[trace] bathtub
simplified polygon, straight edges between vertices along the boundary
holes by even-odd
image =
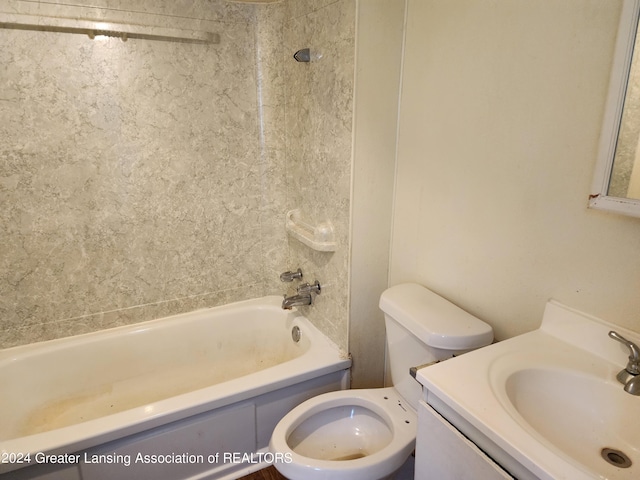
[[[274,425],[294,406],[319,393],[347,388],[350,361],[299,312],[280,309],[281,298],[271,296],[83,335],[2,350],[0,358],[0,479],[40,478],[72,480],[129,479],[234,479],[278,461],[288,461],[266,450]],[[293,339],[292,330],[300,331],[299,342]]]

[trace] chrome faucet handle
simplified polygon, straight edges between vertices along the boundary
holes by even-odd
[[[608,334],[609,337],[621,343],[627,347],[630,351],[628,364],[625,368],[626,372],[632,375],[640,375],[640,348],[634,343],[621,336],[621,335],[614,331],[610,331]]]
[[[629,380],[625,383],[624,390],[626,392],[636,396],[640,396],[640,374],[635,376],[630,376]]]
[[[321,293],[321,287],[320,283],[316,280],[313,284],[306,283],[302,284],[298,287],[297,292],[300,294],[308,294],[312,293],[319,294]]]
[[[303,274],[300,268],[298,268],[298,270],[294,272],[290,271],[284,272],[280,275],[280,280],[283,282],[291,282],[296,279],[302,279],[303,275]]]

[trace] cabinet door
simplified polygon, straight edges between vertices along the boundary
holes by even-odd
[[[421,400],[418,415],[418,429],[416,447],[415,480],[501,480],[513,478],[475,445],[464,436],[430,406]]]

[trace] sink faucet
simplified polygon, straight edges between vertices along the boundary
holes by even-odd
[[[634,343],[626,339],[616,332],[611,330],[608,335],[611,338],[625,345],[630,351],[627,366],[617,374],[617,380],[624,385],[624,390],[630,394],[640,396],[640,348]]]

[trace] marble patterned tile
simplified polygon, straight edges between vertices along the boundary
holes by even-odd
[[[137,323],[201,309],[224,305],[251,298],[262,296],[266,293],[260,285],[251,285],[173,300],[169,300],[153,304],[139,306],[59,321],[24,326],[8,330],[4,333],[0,343],[0,348],[8,348],[24,344],[24,338],[33,339],[31,343],[78,335]]]
[[[114,322],[95,319],[123,316],[142,305],[158,305],[153,314],[162,315],[169,304],[189,308],[190,302],[181,300],[235,290],[254,297],[265,293],[264,251],[274,251],[276,214],[265,206],[284,203],[262,197],[277,193],[263,184],[275,175],[279,156],[261,153],[254,23],[239,23],[235,13],[220,24],[221,43],[214,46],[132,39],[101,38],[93,41],[86,36],[38,31],[6,30],[1,37],[0,58],[8,68],[0,81],[3,94],[0,113],[7,120],[0,125],[0,238],[6,247],[0,254],[0,324],[5,344],[14,345],[109,326]],[[221,8],[223,2],[191,2],[195,13],[207,6]],[[263,230],[269,232],[269,246],[263,246]],[[254,19],[254,6],[244,18]],[[233,13],[249,7],[235,5]],[[160,8],[155,13],[178,13]],[[117,1],[107,6],[118,9]]]
[[[355,12],[355,0],[313,2],[296,0],[266,5],[246,5],[217,0],[144,1],[90,0],[41,2],[10,0],[0,5],[2,14],[64,15],[74,11],[78,18],[99,18],[117,22],[142,21],[155,26],[213,29],[221,36],[219,45],[201,45],[133,39],[99,38],[39,31],[5,30],[0,38],[0,60],[6,68],[0,81],[0,115],[9,120],[0,124],[0,239],[5,247],[0,253],[0,328],[4,331],[0,348],[102,329],[262,295],[285,293],[287,287],[278,281],[280,271],[301,266],[310,282],[317,277],[324,285],[323,293],[306,313],[337,345],[347,351],[348,245]],[[332,219],[340,244],[336,253],[317,253],[285,235],[284,214],[290,208],[300,208],[311,222]],[[323,58],[304,66],[292,60],[293,47],[312,46]]]
[[[300,48],[310,48],[313,60],[309,63],[285,62],[286,81],[285,90],[286,100],[285,113],[287,129],[286,139],[288,200],[291,208],[299,208],[304,221],[313,225],[328,220],[334,225],[338,246],[334,253],[316,252],[294,239],[289,240],[292,263],[301,266],[310,282],[317,278],[323,286],[322,294],[317,297],[315,305],[303,309],[306,315],[343,349],[347,350],[349,227],[353,86],[355,54],[355,2],[348,0],[330,2],[322,8],[311,9],[303,16],[298,9],[285,24],[284,44],[291,51]]]
[[[287,0],[286,5],[286,18],[290,19],[308,15],[309,14],[338,2],[340,0]]]
[[[60,17],[98,20],[125,23],[129,22],[148,25],[166,25],[169,17],[170,24],[176,27],[196,24],[200,22],[250,23],[255,13],[255,6],[248,4],[236,3],[223,0],[177,0],[173,1],[125,0],[49,0],[45,1],[33,0],[4,0],[0,4],[0,12],[13,14],[34,15],[42,17]]]

